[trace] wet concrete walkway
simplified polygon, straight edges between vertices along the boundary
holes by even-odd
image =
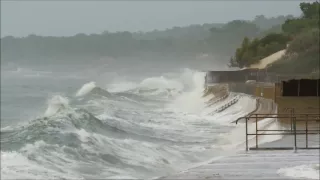
[[[281,168],[291,167],[303,165],[319,164],[320,152],[318,148],[314,150],[297,150],[296,152],[293,150],[269,150],[265,151],[261,150],[257,151],[241,151],[232,155],[227,156],[217,160],[212,161],[202,165],[164,177],[158,179],[294,179],[291,177],[286,177],[279,174],[278,171]],[[287,136],[280,140],[260,145],[264,147],[277,146],[292,146],[292,136]],[[311,146],[319,146],[319,135],[311,135],[309,145]],[[298,139],[299,144],[304,144],[304,137],[300,136]]]

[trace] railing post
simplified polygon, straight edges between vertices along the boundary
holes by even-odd
[[[258,123],[257,125],[258,121],[258,118],[256,113],[255,117],[256,115],[256,148],[258,148]]]
[[[297,137],[296,130],[296,118],[294,117],[293,127],[294,129],[294,149],[296,153],[297,151],[297,139],[296,135]]]
[[[276,97],[277,93],[276,95],[277,91],[276,92],[277,88],[277,83],[275,83],[274,86],[274,101],[276,104]]]
[[[294,124],[295,119],[294,116],[294,108],[291,108],[291,132]]]
[[[247,127],[248,123],[248,119],[246,116],[245,120],[246,118],[246,151],[248,151],[248,125]]]
[[[307,119],[306,120],[305,126],[306,124],[306,148],[308,148],[308,113],[306,116]]]
[[[320,136],[320,115],[319,113],[317,120],[316,118],[316,122],[318,122],[318,128],[319,132],[318,132]]]
[[[291,133],[293,129],[293,116],[292,109],[290,109],[290,117],[291,115],[290,120],[290,124],[291,128],[290,126],[291,129]]]
[[[298,95],[296,96],[300,96],[300,81],[302,80],[298,80]]]
[[[318,98],[320,94],[319,93],[319,79],[317,79],[317,96]]]

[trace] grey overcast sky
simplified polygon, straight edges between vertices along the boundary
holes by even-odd
[[[150,31],[156,29],[163,29],[170,28],[174,26],[184,26],[192,24],[215,23],[219,23],[237,19],[252,19],[257,15],[261,14],[269,17],[281,15],[300,15],[299,4],[302,1],[293,0],[279,1],[275,0],[263,1],[258,0],[254,1],[194,1],[117,1],[49,1],[45,0],[41,1],[30,1],[26,0],[12,1],[5,1],[1,0],[1,36],[13,35],[14,36],[25,36],[31,34],[50,36],[68,36],[80,33],[84,33],[88,34],[95,33],[100,33],[106,30],[113,32],[116,31]]]

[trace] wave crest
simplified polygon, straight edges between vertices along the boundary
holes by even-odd
[[[85,84],[77,91],[76,96],[77,97],[85,96],[86,95],[93,90],[96,86],[96,82],[92,82],[94,81],[90,82]]]
[[[76,96],[77,97],[81,97],[85,96],[89,94],[96,94],[107,97],[111,95],[107,90],[103,89],[102,88],[97,86],[95,82],[91,81],[93,82],[90,82],[85,84],[77,91]]]
[[[64,109],[69,106],[69,100],[65,97],[59,96],[61,95],[55,95],[57,96],[53,96],[48,102],[48,106],[46,112],[45,110],[44,116],[51,116],[55,114],[63,109]]]

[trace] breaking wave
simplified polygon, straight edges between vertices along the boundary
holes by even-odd
[[[226,150],[221,146],[229,141],[220,135],[231,131],[235,127],[221,122],[236,119],[240,112],[251,111],[244,107],[219,114],[210,114],[217,106],[208,107],[207,102],[213,96],[203,97],[204,83],[204,73],[185,69],[178,73],[165,74],[158,77],[150,77],[137,82],[132,82],[128,84],[118,82],[119,88],[115,84],[109,85],[99,85],[93,81],[82,85],[74,95],[69,97],[60,95],[53,96],[47,103],[47,108],[43,115],[38,118],[20,124],[14,127],[1,129],[1,154],[2,162],[1,175],[3,179],[30,178],[34,179],[55,178],[75,179],[104,178],[149,178],[166,174],[181,170],[192,164],[207,160],[216,154],[222,155]],[[244,101],[248,104],[256,102],[246,97],[238,102]]]

